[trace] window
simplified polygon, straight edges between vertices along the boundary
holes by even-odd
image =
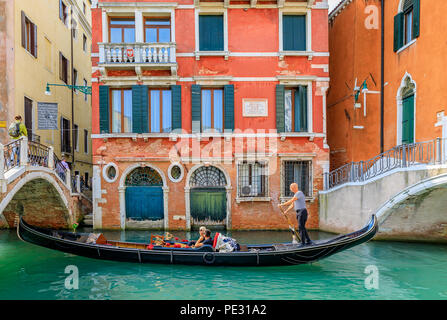
[[[83,1],[83,14],[86,15],[86,5]]]
[[[267,197],[267,183],[266,164],[258,162],[246,162],[244,161],[238,165],[238,196],[242,198],[243,197]]]
[[[76,41],[77,37],[78,30],[77,28],[77,24],[76,20],[72,19],[72,33],[73,39],[75,39]]]
[[[413,9],[411,6],[404,14],[404,45],[409,43],[412,39],[413,41],[413,32],[412,28],[413,24]]]
[[[401,48],[410,43],[419,36],[420,30],[420,0],[404,0],[401,10],[394,18],[394,51],[397,52]]]
[[[37,29],[36,25],[31,22],[26,16],[22,10],[21,15],[22,19],[21,23],[22,41],[22,46],[30,53],[35,57],[37,57]]]
[[[89,153],[88,150],[88,130],[84,129],[84,153],[88,154]]]
[[[110,40],[111,43],[123,43],[121,42],[130,43],[135,43],[135,21],[133,18],[129,19],[123,19],[111,18],[109,26]]]
[[[85,87],[84,89],[86,90],[88,85],[87,82],[87,81],[85,78],[83,81],[84,88]],[[87,101],[88,101],[88,97],[87,94],[84,94],[84,100]]]
[[[132,89],[112,89],[111,92],[112,97],[111,98],[111,123],[112,133],[128,132],[132,132]]]
[[[285,89],[285,132],[307,132],[308,130],[307,121],[308,123],[307,104],[307,86],[299,86],[296,88]]]
[[[297,183],[300,191],[304,191],[303,192],[307,198],[312,196],[311,187],[311,183],[312,179],[311,174],[311,161],[283,161],[283,180],[284,182],[282,196],[288,197],[292,197],[293,194],[290,190],[290,184]]]
[[[68,74],[69,68],[69,63],[68,59],[65,58],[61,52],[59,52],[59,67],[60,65],[59,72],[60,80],[61,80],[67,84],[68,84],[68,80],[69,78]]]
[[[85,34],[83,34],[83,51],[86,52],[87,52],[87,36],[86,38]]]
[[[68,12],[67,7],[63,1],[61,0],[59,0],[59,17],[64,24],[66,25],[68,20]]]
[[[224,26],[223,22],[224,18],[223,15],[199,15],[199,51],[224,51]]]
[[[149,89],[149,132],[172,132],[172,111],[171,104],[172,106],[171,90],[159,89]]]
[[[70,131],[71,133],[70,126],[70,120],[61,117],[61,152],[71,153],[70,140]]]
[[[171,35],[170,37],[171,30],[170,19],[166,18],[147,18],[145,21],[145,43],[162,43],[171,41]]]
[[[224,116],[223,89],[202,89],[201,93],[201,124],[202,132],[211,131],[223,132],[224,126]]]
[[[306,51],[306,15],[283,15],[282,19],[283,31],[283,51]]]
[[[74,129],[73,138],[73,143],[75,150],[75,151],[79,152],[79,145],[78,140],[79,142],[79,136],[78,125],[74,124],[74,126],[73,131]]]
[[[77,82],[78,72],[76,69],[73,69],[73,85],[76,86],[77,86]],[[77,94],[77,89],[75,89],[74,90]]]
[[[87,172],[85,172],[84,177],[85,177],[84,184],[85,182],[85,187],[88,188],[89,188],[89,173]]]

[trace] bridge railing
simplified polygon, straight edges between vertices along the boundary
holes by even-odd
[[[40,166],[48,168],[54,171],[62,180],[69,190],[72,190],[71,183],[70,170],[64,166],[54,153],[54,150],[52,146],[49,147],[34,141],[29,141],[26,136],[5,145],[0,144],[0,150],[4,150],[0,154],[0,179],[4,179],[5,173],[16,167],[29,165],[32,166]]]
[[[442,164],[446,162],[446,139],[437,138],[433,140],[397,146],[366,161],[352,162],[330,172],[324,174],[324,190],[328,190],[337,186],[350,182],[363,182],[383,174],[397,168],[402,168],[426,164],[433,164],[437,163]]]
[[[37,142],[32,141],[28,141],[28,163],[29,165],[38,166],[48,167],[49,165],[49,159],[50,147],[48,147]]]
[[[20,140],[16,140],[9,143],[3,146],[3,152],[2,156],[3,168],[3,172],[7,172],[11,169],[20,165]]]

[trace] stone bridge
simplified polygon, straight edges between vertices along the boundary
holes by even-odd
[[[0,168],[0,228],[13,228],[17,216],[24,216],[29,223],[39,226],[54,228],[68,228],[75,222],[80,221],[86,213],[92,212],[92,203],[80,190],[79,176],[73,181],[69,169],[65,168],[54,153],[52,148],[30,141],[26,137],[5,145],[0,145]]]
[[[349,164],[330,173],[325,178],[326,191],[320,191],[319,200],[319,214],[320,230],[338,233],[351,232],[363,226],[372,214],[376,214],[379,221],[379,232],[376,238],[390,240],[447,242],[447,167],[445,141],[438,139],[432,141],[396,147],[368,161]]]

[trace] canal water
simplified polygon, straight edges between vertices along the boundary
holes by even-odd
[[[47,249],[19,241],[14,230],[0,230],[0,299],[194,299],[292,299],[296,300],[305,299],[447,299],[447,246],[441,245],[371,241],[312,264],[281,267],[215,267],[124,263],[89,259]],[[230,233],[241,243],[266,243],[290,241],[290,232],[241,232]],[[106,238],[141,242],[149,239],[151,233],[147,231],[127,231],[123,232],[105,232]],[[79,273],[79,289],[66,289],[65,281],[72,273],[65,273],[67,266],[75,266]],[[311,232],[311,239],[321,239],[333,236],[320,232]],[[196,233],[187,234],[179,232],[174,234],[182,238],[197,237]]]

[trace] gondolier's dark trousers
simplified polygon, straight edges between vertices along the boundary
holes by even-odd
[[[311,240],[309,236],[305,227],[306,222],[308,217],[308,214],[307,209],[298,209],[300,210],[296,210],[296,216],[298,223],[298,229],[300,236],[302,244],[306,244],[311,243]]]

